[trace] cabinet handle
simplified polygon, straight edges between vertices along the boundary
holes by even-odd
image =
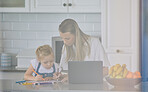
[[[66,2],[65,4],[64,2],[63,6],[67,6]]]
[[[118,49],[115,51],[118,53],[121,51]]]
[[[69,3],[68,6],[72,6],[72,3]]]

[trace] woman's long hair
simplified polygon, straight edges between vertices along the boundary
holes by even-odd
[[[64,47],[65,45],[64,49],[66,48],[67,55],[65,56],[67,56],[66,59],[67,63],[70,59],[71,60],[83,61],[85,59],[86,55],[89,56],[90,54],[90,45],[88,41],[90,37],[90,36],[82,32],[77,23],[72,19],[67,19],[63,21],[59,26],[59,31],[62,33],[70,32],[71,34],[75,35],[75,39],[76,38],[74,45],[75,44],[76,50],[77,51],[74,51],[73,46],[73,45],[71,46],[67,46],[65,43]]]

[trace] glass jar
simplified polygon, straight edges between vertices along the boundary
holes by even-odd
[[[1,56],[1,66],[4,67],[11,66],[12,64],[11,60],[12,61],[11,59],[11,55],[7,53],[2,53]]]

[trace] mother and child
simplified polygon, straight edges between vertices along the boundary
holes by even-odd
[[[104,76],[108,74],[108,67],[110,64],[108,60],[103,47],[99,39],[100,38],[93,37],[82,32],[76,21],[72,19],[65,19],[59,26],[59,33],[64,43],[62,50],[61,56],[60,67],[60,71],[63,70],[68,70],[68,62],[71,61],[103,61],[103,67],[104,65],[103,72]],[[27,80],[49,80],[53,79],[62,78],[62,81],[67,81],[68,79],[68,75],[62,75],[61,73],[57,72],[57,65],[58,64],[54,63],[54,55],[52,49],[49,45],[44,45],[37,48],[36,53],[37,58],[31,61],[31,64],[27,70],[24,76],[24,79]],[[37,73],[34,73],[35,72]]]

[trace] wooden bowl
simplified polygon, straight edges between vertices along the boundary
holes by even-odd
[[[114,78],[106,77],[107,82],[116,87],[133,87],[141,82],[141,78],[134,78],[136,79],[130,78],[131,79],[123,78],[119,78],[121,79]]]

